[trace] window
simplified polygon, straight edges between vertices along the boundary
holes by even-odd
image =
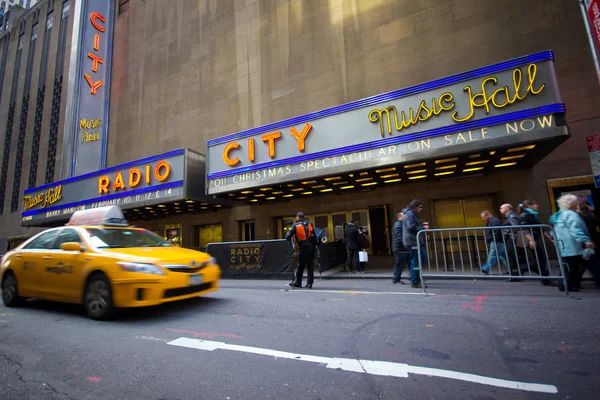
[[[52,249],[60,249],[60,245],[64,243],[70,243],[72,242],[81,243],[81,239],[78,233],[73,229],[68,228],[70,229],[66,229],[62,230],[57,239],[54,243],[52,247]]]
[[[32,27],[32,29],[31,42],[35,41],[38,35],[38,23],[35,23]]]
[[[51,230],[53,231],[48,231],[41,234],[34,239],[27,245],[23,248],[26,249],[34,250],[39,249],[50,249],[52,244],[55,239],[57,234],[57,230]]]
[[[21,34],[19,37],[18,46],[18,50],[22,50],[23,49],[24,41],[24,34]]]
[[[46,30],[50,30],[52,28],[53,24],[53,12],[51,12],[51,13],[47,15],[46,24]]]
[[[69,16],[70,4],[70,0],[65,0],[63,4],[62,11],[62,19],[64,19]]]
[[[140,229],[91,228],[87,230],[89,237],[88,242],[97,248],[117,248],[140,247],[168,247],[172,246],[171,244],[152,232]]]

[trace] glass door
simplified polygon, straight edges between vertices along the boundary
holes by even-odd
[[[256,221],[253,220],[249,221],[243,221],[242,224],[241,235],[242,233],[242,241],[252,241],[256,240],[255,237],[255,222]]]
[[[333,237],[329,238],[336,241],[341,239],[344,240],[344,231],[346,226],[349,219],[348,213],[344,212],[342,213],[335,213],[331,214]]]

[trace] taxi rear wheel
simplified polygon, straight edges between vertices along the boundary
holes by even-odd
[[[101,320],[106,320],[112,316],[114,308],[112,302],[112,289],[109,280],[104,274],[96,273],[88,280],[85,291],[84,300],[84,305],[87,313],[92,319]]]
[[[25,299],[19,296],[18,293],[17,280],[13,273],[9,272],[5,277],[2,283],[2,295],[3,301],[5,306],[10,307],[14,307],[19,306],[23,304]]]

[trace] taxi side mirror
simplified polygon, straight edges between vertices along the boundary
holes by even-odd
[[[84,251],[84,248],[81,243],[75,242],[65,242],[67,243],[62,243],[60,246],[61,249],[65,251]]]

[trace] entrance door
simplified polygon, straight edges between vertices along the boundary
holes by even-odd
[[[494,211],[494,203],[492,197],[487,196],[462,199],[438,201],[434,202],[434,208],[436,224],[433,228],[447,229],[485,226],[485,222],[481,218],[480,213],[485,210]],[[485,254],[486,246],[482,231],[471,231],[459,233],[456,231],[449,231],[436,236],[436,240],[443,237],[457,239],[452,242],[451,240],[443,240],[445,250],[447,254],[459,252],[466,254],[470,251],[477,251],[478,247],[480,252]],[[469,236],[471,241],[470,250],[467,240],[459,241],[458,236],[462,237]]]
[[[217,243],[222,242],[222,225],[218,224],[219,225],[213,225],[201,226],[199,229],[199,245],[200,249],[205,249],[209,243]]]
[[[243,221],[242,224],[242,241],[254,241],[255,239],[255,221],[251,220],[253,221]]]
[[[371,244],[372,255],[390,255],[389,246],[390,241],[389,238],[389,230],[386,207],[369,208],[369,220],[371,229],[369,232],[369,236]]]
[[[481,197],[452,200],[443,200],[434,202],[434,210],[436,221],[434,228],[449,229],[454,228],[477,227],[485,225],[480,216],[481,211],[488,210],[493,212],[494,208],[494,203],[492,197]]]

